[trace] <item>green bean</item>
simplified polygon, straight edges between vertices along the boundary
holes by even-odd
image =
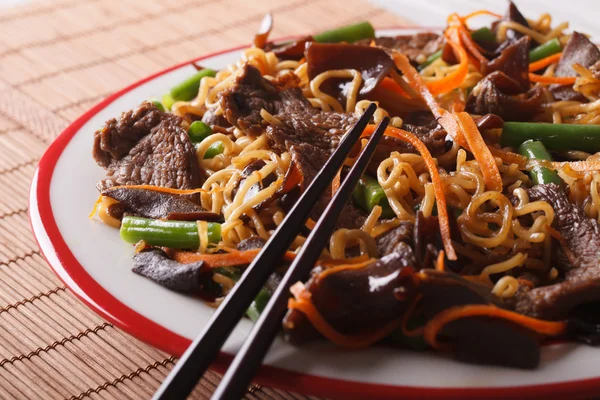
[[[157,220],[146,218],[129,216],[125,216],[122,221],[120,232],[121,239],[129,243],[136,243],[142,240],[149,245],[183,249],[194,249],[199,247],[199,242],[198,227],[196,222],[190,221]],[[218,243],[221,238],[221,227],[219,223],[208,222],[208,237],[209,243]]]
[[[272,295],[263,287],[250,305],[246,312],[246,314],[252,321],[256,322],[262,312],[266,306]]]
[[[518,147],[520,144],[529,139],[541,141],[547,149],[554,150],[579,150],[594,153],[600,151],[600,125],[564,124],[538,123],[520,122],[505,122],[501,137],[501,142],[502,146]]]
[[[554,37],[554,39],[548,41],[531,50],[529,53],[529,58],[530,62],[537,61],[562,51],[562,47],[558,39]]]
[[[214,70],[206,68],[199,71],[195,74],[171,89],[170,94],[174,101],[189,101],[196,97],[198,93],[200,82],[203,77],[213,77],[217,74]]]
[[[175,101],[174,100],[169,93],[162,96],[162,103],[167,110],[171,110],[172,107]]]
[[[525,156],[529,159],[552,161],[552,157],[540,141],[527,140],[519,146],[518,151],[521,155]],[[534,184],[542,184],[551,183],[562,184],[562,181],[557,172],[541,166],[536,166],[529,171],[529,174]]]
[[[211,127],[205,123],[201,121],[194,121],[190,126],[188,130],[188,134],[190,139],[193,144],[201,142],[213,133]]]
[[[255,322],[258,318],[266,306],[271,296],[270,292],[266,289],[262,288],[249,307],[246,312],[246,314],[251,320]],[[241,271],[237,269],[233,268],[223,268],[220,267],[212,269],[214,273],[218,273],[227,277],[231,279],[236,282],[240,279],[241,275]]]
[[[204,158],[205,159],[211,159],[218,155],[223,153],[224,151],[224,146],[222,142],[215,142],[209,147],[205,153]]]
[[[367,21],[337,28],[314,35],[313,37],[316,42],[328,43],[345,42],[352,43],[362,39],[370,38],[374,38],[375,34],[373,26]]]
[[[162,112],[166,112],[166,110],[162,103],[159,100],[155,99],[150,99],[151,103],[160,111]]]
[[[482,42],[496,42],[496,35],[487,27],[483,27],[481,28],[476,30],[472,32],[471,31],[471,36],[475,41]]]
[[[352,194],[352,197],[355,204],[365,212],[370,213],[376,205],[382,206],[382,211],[381,218],[391,218],[395,216],[395,213],[393,212],[383,189],[375,178],[365,174],[360,179]]]
[[[431,64],[442,56],[443,50],[440,50],[430,55],[426,60],[426,61],[419,65],[417,69],[420,71],[421,70],[425,68]]]

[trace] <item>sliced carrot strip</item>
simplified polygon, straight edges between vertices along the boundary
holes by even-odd
[[[552,84],[571,85],[575,83],[577,77],[565,77],[545,76],[529,73],[529,77],[530,81],[535,82],[547,84]]]
[[[443,250],[441,250],[438,254],[436,265],[436,270],[440,271],[444,271],[445,269],[444,261],[445,255]]]
[[[478,163],[483,175],[486,186],[489,190],[502,191],[502,179],[495,160],[489,149],[483,139],[475,123],[470,115],[464,111],[455,115],[461,128],[470,149]]]
[[[487,15],[492,16],[498,18],[502,18],[502,15],[493,12],[488,10],[485,10],[481,9],[483,10],[478,10],[466,15],[466,16],[460,18],[463,22],[463,23],[472,18],[481,15]]]
[[[565,167],[570,167],[573,171],[580,172],[589,172],[596,171],[600,170],[600,161],[591,161],[593,160],[587,161],[560,162],[552,162],[548,164],[555,169],[561,169]]]
[[[566,323],[562,322],[546,321],[530,317],[510,311],[491,305],[464,305],[466,306],[451,307],[439,313],[430,320],[425,327],[424,334],[424,338],[433,348],[438,349],[444,348],[444,346],[438,342],[438,334],[448,323],[462,318],[475,317],[480,316],[501,319],[511,322],[540,334],[548,336],[555,336],[563,334],[566,330]]]
[[[354,263],[349,263],[333,266],[328,268],[323,271],[318,275],[318,279],[322,279],[332,274],[347,270],[353,270],[362,269],[372,264],[377,260],[370,258],[362,262]]]
[[[261,250],[262,249],[251,249],[253,250],[241,251],[235,250],[227,253],[215,254],[206,254],[191,252],[178,251],[174,253],[173,258],[176,261],[185,264],[191,263],[199,261],[204,261],[210,268],[245,265],[251,263]],[[284,255],[283,259],[287,261],[291,261],[295,258],[296,254],[292,252],[288,251]]]
[[[548,66],[556,62],[558,62],[562,55],[562,51],[537,61],[529,64],[529,72],[533,72],[539,70]]]
[[[378,87],[383,89],[388,90],[407,98],[410,98],[410,95],[395,81],[391,78],[389,77],[385,77],[378,85]]]
[[[448,217],[446,200],[444,192],[444,188],[440,178],[438,170],[434,160],[425,144],[415,135],[401,129],[387,126],[385,135],[393,137],[408,143],[417,149],[423,158],[426,165],[431,176],[437,205],[441,236],[448,259],[452,260],[456,260],[456,254],[451,241],[449,221]],[[362,137],[371,136],[375,130],[375,125],[369,124],[363,132]]]

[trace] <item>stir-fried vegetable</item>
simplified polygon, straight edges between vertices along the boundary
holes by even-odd
[[[351,43],[363,39],[374,38],[375,34],[373,26],[367,21],[330,30],[314,35],[313,37],[316,42],[329,43],[346,42]]]
[[[162,112],[166,112],[166,110],[162,103],[156,99],[151,99],[151,103],[160,111]]]
[[[205,77],[212,77],[216,76],[216,72],[214,70],[206,68],[199,71],[195,74],[188,78],[184,81],[174,87],[170,91],[170,95],[174,101],[189,101],[195,98],[198,93],[199,88],[201,79]]]
[[[223,153],[224,149],[224,146],[222,142],[216,142],[209,147],[205,153],[204,158],[205,159],[209,159],[213,158],[218,155]]]
[[[552,157],[540,141],[527,140],[519,146],[518,151],[521,154],[527,157],[528,159],[552,161]],[[541,166],[537,166],[528,172],[535,185],[540,184],[552,183],[561,184],[562,181],[556,172],[547,168]]]
[[[519,122],[505,122],[503,129],[501,139],[502,146],[518,147],[523,142],[530,139],[541,141],[547,149],[554,150],[579,150],[594,153],[600,151],[600,125],[562,124],[541,123]]]
[[[201,142],[213,133],[211,127],[207,124],[201,121],[194,121],[190,126],[188,130],[188,134],[191,142],[194,143],[199,143]]]
[[[471,32],[471,38],[479,42],[490,42],[492,43],[496,41],[496,35],[487,27],[483,27]]]
[[[142,240],[149,245],[183,249],[194,249],[199,248],[200,244],[197,223],[188,221],[157,220],[146,218],[129,216],[125,216],[122,221],[120,232],[120,236],[125,242],[132,243],[136,243]],[[209,222],[207,227],[209,243],[218,243],[221,239],[221,227],[219,223]]]
[[[374,207],[378,205],[382,207],[382,211],[381,218],[391,218],[396,216],[390,206],[384,191],[376,179],[368,175],[363,175],[353,192],[352,197],[355,204],[363,210],[368,213],[372,211]]]
[[[172,110],[171,109],[175,101],[170,94],[166,93],[168,94],[164,94],[162,98],[162,103],[164,107],[168,110]]]
[[[259,292],[246,311],[246,315],[253,321],[256,321],[266,306],[270,299],[271,295],[267,289],[262,288]],[[237,283],[241,277],[241,273],[238,269],[228,268],[214,268],[213,271],[220,274],[225,276],[231,279]]]
[[[553,39],[548,41],[535,48],[530,51],[529,56],[530,62],[534,62],[550,56],[554,54],[558,53],[562,51],[562,47],[557,37]]]
[[[420,71],[422,70],[431,64],[442,56],[443,50],[438,50],[438,51],[432,54],[428,57],[427,57],[426,61],[419,65],[417,69]]]

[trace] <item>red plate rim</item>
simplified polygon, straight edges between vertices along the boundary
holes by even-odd
[[[55,273],[72,292],[89,307],[112,323],[140,340],[176,356],[180,356],[190,344],[190,340],[167,329],[138,313],[115,298],[92,278],[75,257],[62,237],[55,220],[50,200],[50,184],[56,164],[66,146],[84,124],[116,99],[147,82],[183,66],[209,58],[249,47],[249,44],[216,52],[181,63],[144,78],[111,95],[93,107],[68,126],[50,145],[41,159],[31,185],[29,211],[30,221],[34,235],[43,255]],[[373,399],[392,398],[446,399],[485,398],[491,399],[518,398],[528,398],[561,399],[568,395],[580,397],[596,395],[600,392],[600,377],[559,383],[505,387],[457,388],[440,388],[375,384],[315,376],[266,365],[262,365],[255,378],[257,383],[286,390],[335,398],[369,398]],[[232,355],[221,352],[211,367],[218,372],[224,372],[232,359]],[[439,28],[425,27],[396,26],[378,29],[440,30]],[[37,233],[30,218],[35,214],[42,224]],[[45,247],[41,246],[41,239],[47,239],[52,245]],[[48,257],[50,253],[57,262],[53,264]],[[288,37],[281,40],[294,38]]]

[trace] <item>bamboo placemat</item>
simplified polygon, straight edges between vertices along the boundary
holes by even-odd
[[[307,33],[366,19],[381,27],[407,23],[361,0],[254,0],[196,0],[192,1],[138,0],[44,0],[30,2],[18,7],[0,8],[0,398],[33,399],[96,399],[149,398],[176,362],[175,358],[140,342],[102,319],[77,300],[50,270],[40,253],[29,227],[27,208],[29,185],[38,160],[52,140],[74,119],[109,94],[154,72],[206,53],[250,42],[264,14],[270,10],[276,19],[273,37]],[[308,397],[253,385],[245,397],[252,399],[304,399]],[[219,375],[209,371],[196,388],[193,398],[207,398],[219,380]]]

